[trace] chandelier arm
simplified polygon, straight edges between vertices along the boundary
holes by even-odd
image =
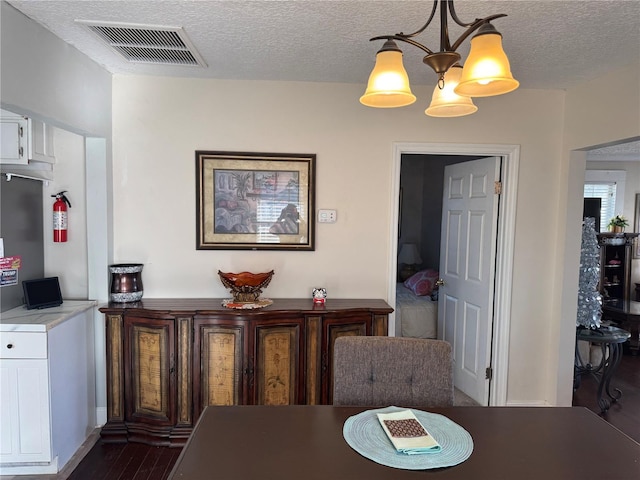
[[[458,25],[465,26],[470,26],[455,42],[451,48],[452,51],[456,51],[463,41],[467,38],[474,32],[480,28],[483,25],[495,19],[507,16],[506,14],[496,14],[480,19],[475,20],[473,23],[464,25],[460,23]]]
[[[401,41],[412,45],[420,49],[428,54],[433,54],[434,52],[425,46],[414,40],[405,36],[400,34],[394,35],[389,35],[374,37],[369,40],[372,41],[385,39],[387,40],[391,39]]]
[[[434,0],[432,10],[430,15],[428,19],[424,25],[418,30],[415,32],[409,34],[405,34],[401,32],[397,35],[408,38],[413,37],[421,33],[429,26],[435,15],[437,8],[438,4],[438,0]]]
[[[451,11],[451,16],[455,23],[462,27],[468,27],[481,20],[487,20],[485,19],[480,19],[476,18],[473,22],[463,22],[458,16],[455,10],[455,6],[454,5],[453,0],[448,0],[449,8],[450,13]]]

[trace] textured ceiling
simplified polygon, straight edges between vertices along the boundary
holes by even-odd
[[[425,23],[433,3],[428,0],[395,1],[377,0],[146,0],[142,1],[88,0],[8,0],[10,4],[115,74],[132,74],[231,79],[335,82],[365,84],[383,41],[369,42],[369,38],[380,35],[416,31]],[[499,13],[508,14],[492,23],[502,33],[504,47],[510,59],[513,75],[521,82],[521,88],[538,89],[564,89],[600,76],[624,66],[630,61],[640,61],[640,0],[458,0],[455,4],[458,17],[465,22]],[[159,26],[182,27],[207,64],[207,68],[168,66],[129,63],[104,44],[77,20],[118,22]],[[410,80],[413,85],[435,85],[436,74],[422,63],[423,51],[401,43]],[[590,153],[589,159],[638,156],[640,141],[621,146],[613,146]],[[415,39],[434,51],[439,49],[439,24],[437,16],[435,22]],[[464,31],[450,20],[449,28],[452,41]],[[467,39],[459,50],[464,59],[469,51]]]
[[[589,150],[587,153],[587,161],[640,161],[640,141],[637,140],[610,146]]]
[[[260,1],[169,0],[165,1],[9,0],[10,4],[89,56],[113,73],[215,78],[365,83],[375,60],[375,54],[383,42],[368,42],[369,38],[379,35],[416,31],[424,24],[431,10],[432,1],[326,0]],[[509,15],[492,22],[504,37],[504,47],[510,59],[513,73],[523,88],[563,89],[596,77],[623,66],[631,59],[640,60],[640,0],[561,1],[557,0],[458,0],[455,4],[458,15],[465,22],[497,13]],[[106,21],[183,27],[207,64],[208,68],[159,66],[128,63],[104,45],[75,20]],[[412,84],[435,85],[436,74],[422,63],[423,51],[406,44],[400,44]],[[439,50],[439,28],[437,17],[435,23],[415,39],[433,50]],[[450,22],[451,37],[458,37],[463,29]],[[469,43],[467,39],[459,51],[466,57]]]

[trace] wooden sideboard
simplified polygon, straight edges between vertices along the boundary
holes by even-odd
[[[372,299],[330,299],[323,305],[314,305],[311,299],[277,299],[268,307],[252,310],[236,310],[222,307],[220,299],[146,299],[133,303],[111,303],[98,309],[105,314],[107,369],[107,422],[100,433],[104,441],[117,442],[135,441],[155,445],[184,445],[203,409],[209,405],[249,405],[332,404],[332,376],[333,346],[336,338],[345,335],[387,335],[389,315],[393,310],[385,301]]]

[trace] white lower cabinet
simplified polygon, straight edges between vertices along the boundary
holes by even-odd
[[[72,313],[63,312],[64,321],[34,326],[27,323],[7,324],[8,320],[4,312],[0,329],[0,475],[55,474],[65,465],[96,426],[95,407],[95,376],[93,362],[93,302],[83,302],[87,307],[76,312],[70,306]],[[61,317],[53,313],[32,313],[38,320],[43,321],[43,315],[51,316],[55,320]],[[24,313],[20,319],[24,322],[28,314]]]
[[[0,431],[0,462],[5,463],[51,462],[51,456],[48,367],[47,360],[25,359],[3,359],[0,365],[0,402],[2,406],[0,423],[2,427]]]

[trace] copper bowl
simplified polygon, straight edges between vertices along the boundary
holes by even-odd
[[[248,272],[234,273],[217,272],[223,285],[231,291],[234,302],[254,302],[258,300],[263,289],[269,284],[274,273],[273,269],[272,271],[264,273],[252,273]]]

